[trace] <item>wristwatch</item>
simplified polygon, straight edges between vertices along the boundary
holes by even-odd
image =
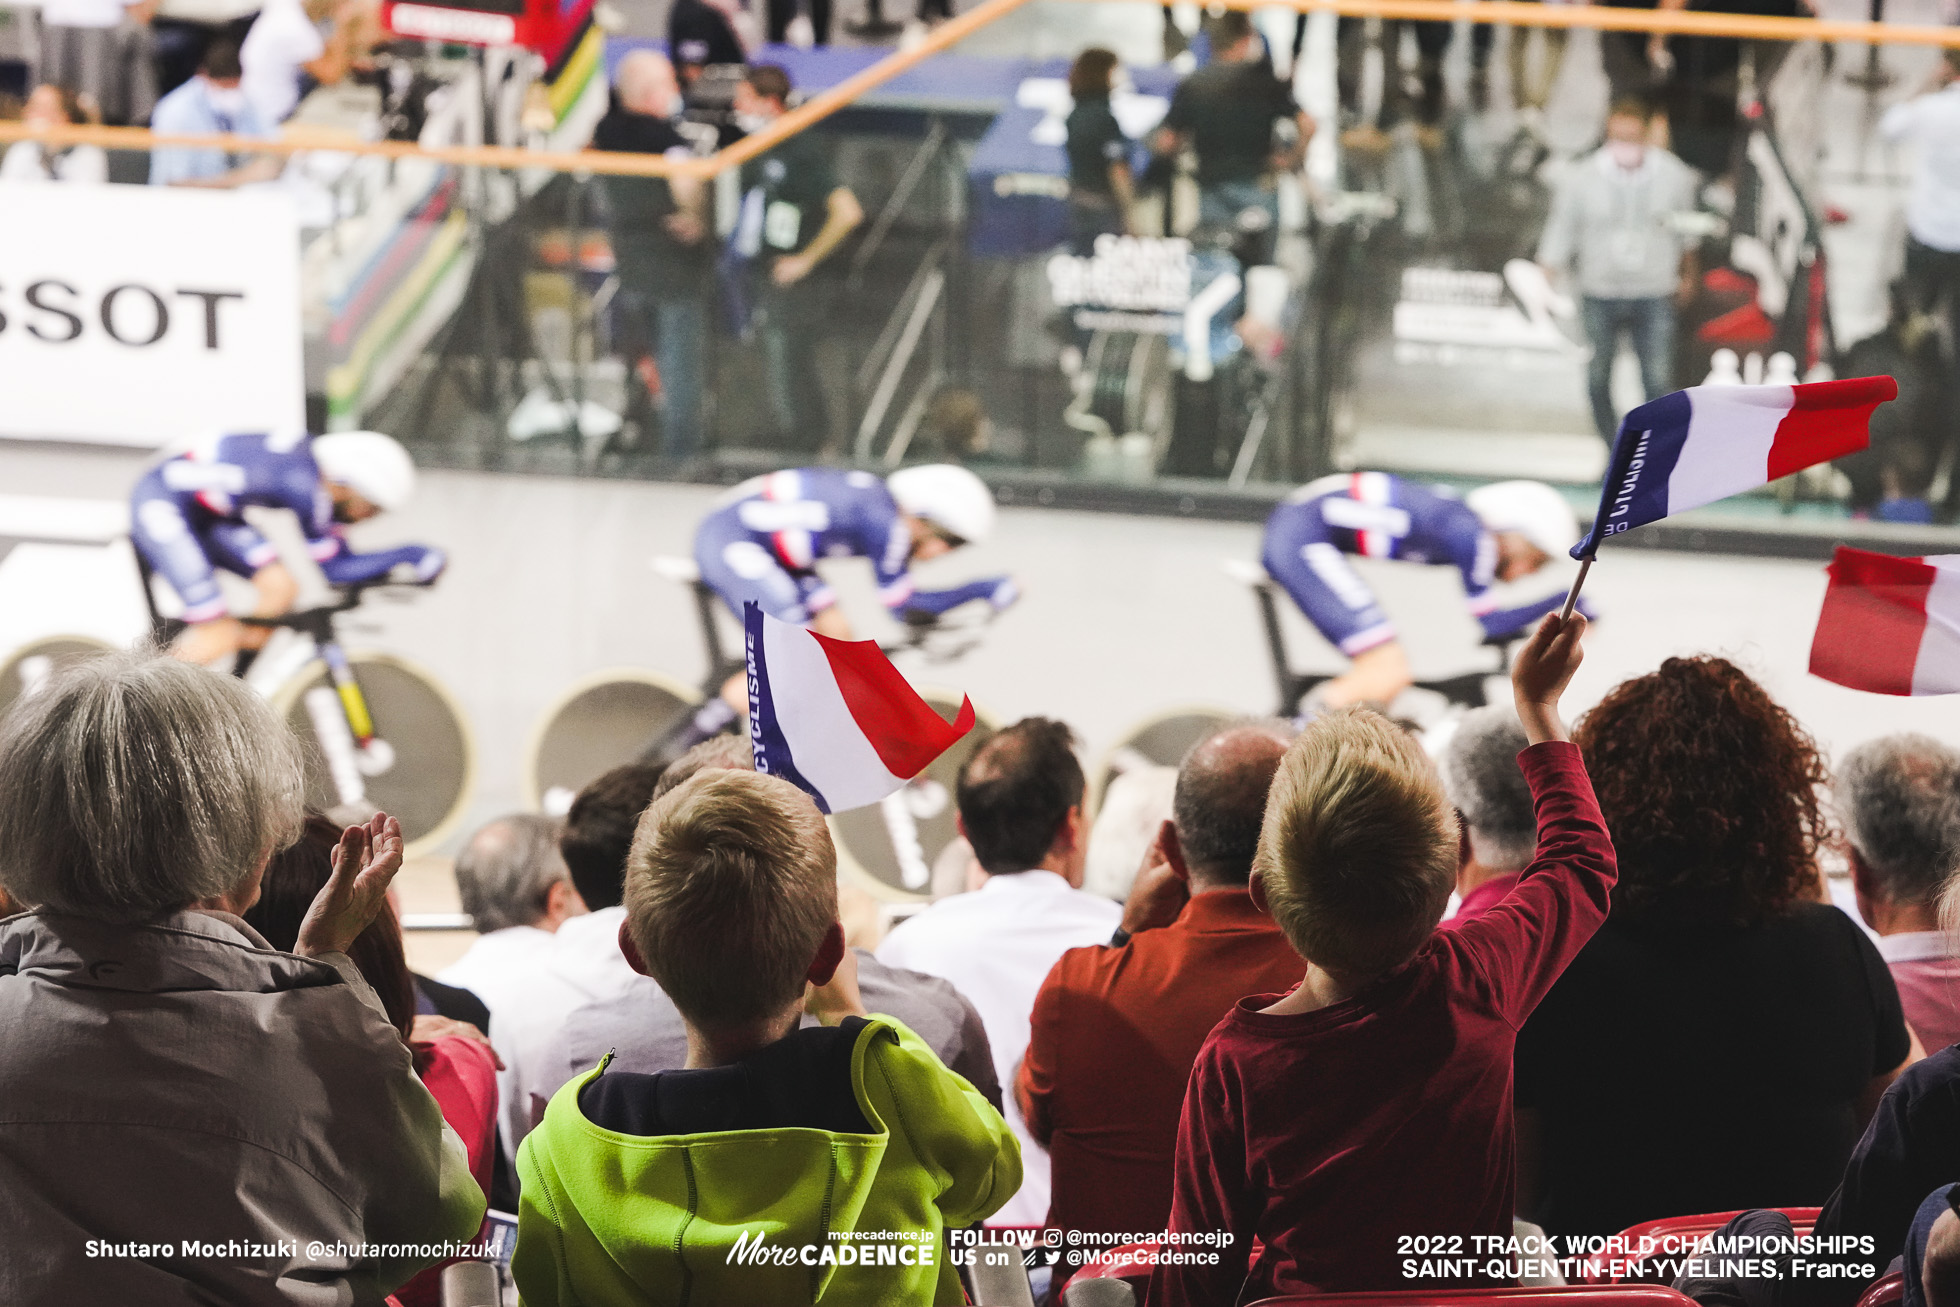
[[[1119,925],[1113,933],[1108,943],[1108,947],[1119,948],[1124,946],[1132,939],[1132,934],[1120,925]]]

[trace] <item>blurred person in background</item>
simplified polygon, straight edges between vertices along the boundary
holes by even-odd
[[[413,1247],[472,1238],[486,1210],[464,1146],[417,1075],[402,1033],[348,953],[386,909],[386,891],[403,858],[400,825],[384,815],[338,835],[329,878],[304,913],[288,952],[277,951],[240,916],[257,902],[270,857],[301,832],[304,771],[299,744],[263,700],[241,681],[159,655],[110,653],[65,668],[0,718],[0,885],[33,910],[0,922],[0,1098],[7,1106],[0,1128],[0,1300],[10,1304],[283,1302],[305,1307],[377,1302],[436,1260]],[[232,1258],[90,1257],[88,1241],[137,1242],[179,1237],[254,1245],[260,1251]]]
[[[471,1176],[485,1195],[491,1194],[496,1166],[497,1061],[482,1033],[439,1017],[417,1016],[415,992],[398,922],[393,911],[382,910],[351,944],[347,955],[382,1003],[389,1020],[412,1055],[415,1072],[467,1149]],[[299,840],[274,856],[263,874],[259,899],[243,916],[275,949],[294,951],[311,904],[329,883],[341,829],[314,812],[307,817]],[[429,1267],[392,1295],[403,1307],[441,1307],[440,1267]]]
[[[1160,154],[1175,155],[1188,148],[1195,155],[1201,225],[1218,230],[1239,231],[1248,210],[1263,215],[1265,232],[1271,233],[1278,221],[1277,174],[1298,169],[1315,129],[1314,120],[1295,102],[1291,90],[1276,77],[1262,41],[1245,12],[1230,9],[1210,21],[1212,60],[1179,84],[1153,145]],[[1280,124],[1290,125],[1290,139],[1281,140]]]
[[[1161,823],[1111,944],[1069,950],[1050,971],[1035,1000],[1028,1047],[1016,1085],[1019,1105],[1031,1135],[1051,1151],[1053,1186],[1047,1225],[1107,1235],[1163,1230],[1170,1213],[1180,1108],[1199,1048],[1241,996],[1291,990],[1306,968],[1273,919],[1254,906],[1248,886],[1269,792],[1293,731],[1280,723],[1249,723],[1225,728],[1192,748],[1176,771],[1172,818]]]
[[[1106,942],[1122,919],[1118,905],[1081,890],[1088,832],[1082,808],[1086,782],[1066,724],[1033,716],[990,736],[965,762],[956,787],[957,822],[988,878],[979,890],[938,900],[892,930],[875,953],[882,964],[946,978],[976,1007],[987,1033],[1000,1085],[1012,1087],[1028,1038],[1035,997],[1053,965],[1068,949]],[[1048,1160],[1009,1096],[1007,1119],[1022,1144],[1023,1186],[998,1216],[1002,1224],[1041,1224],[1049,1206]]]
[[[730,13],[719,4],[704,0],[676,0],[669,10],[667,28],[668,51],[683,88],[692,88],[705,67],[719,65],[738,65],[746,62],[746,52]]]
[[[1163,824],[1171,819],[1177,768],[1140,763],[1122,770],[1108,781],[1097,805],[1097,814],[1090,833],[1082,888],[1119,904],[1128,899],[1139,873],[1159,841]]]
[[[703,437],[703,407],[707,378],[707,313],[714,262],[706,186],[697,178],[607,176],[602,179],[627,331],[641,388],[633,401],[659,405],[663,454],[677,460],[700,454]],[[621,60],[615,75],[615,104],[597,125],[591,144],[595,150],[689,158],[693,152],[675,126],[684,106],[672,63],[657,51],[635,50]]]
[[[753,288],[776,447],[799,452],[819,452],[829,443],[829,409],[814,349],[825,331],[826,291],[813,275],[864,220],[864,210],[855,194],[838,180],[827,143],[814,132],[794,134],[741,167],[741,210],[731,241],[735,254],[755,266]],[[755,64],[737,90],[733,107],[744,130],[753,135],[786,113],[793,82],[778,64]]]
[[[1953,341],[1960,342],[1960,49],[1943,49],[1928,92],[1890,107],[1879,122],[1879,135],[1889,143],[1913,146],[1913,166],[1905,213],[1907,233],[1903,283],[1908,303],[1915,314],[1935,314],[1944,309],[1946,330]],[[1949,386],[1960,386],[1960,374],[1948,379]]]
[[[265,124],[276,124],[290,117],[303,97],[316,87],[337,85],[366,60],[370,46],[382,36],[375,0],[266,0],[245,36],[239,54],[244,92]]]
[[[1066,121],[1066,153],[1069,170],[1069,238],[1077,256],[1091,256],[1096,236],[1104,234],[1136,234],[1131,213],[1137,200],[1130,159],[1132,143],[1123,132],[1110,106],[1118,60],[1116,54],[1102,47],[1090,47],[1077,56],[1068,73],[1068,87],[1073,103]]]
[[[158,100],[149,25],[158,7],[157,0],[42,0],[40,79],[72,95],[88,119],[140,126],[151,114]]]
[[[1579,297],[1584,328],[1593,350],[1587,373],[1588,396],[1599,437],[1610,444],[1618,432],[1618,417],[1611,392],[1612,370],[1622,336],[1627,337],[1639,362],[1645,401],[1672,392],[1677,305],[1692,297],[1697,282],[1692,250],[1673,224],[1674,215],[1695,209],[1696,174],[1670,152],[1647,143],[1651,110],[1639,101],[1616,102],[1608,115],[1605,144],[1595,152],[1572,162],[1558,179],[1536,259],[1550,277],[1570,280]]]
[[[1816,854],[1831,832],[1821,801],[1826,768],[1811,738],[1757,683],[1725,658],[1668,658],[1657,671],[1619,684],[1582,719],[1574,735],[1592,775],[1621,869],[1609,917],[1522,1028],[1515,1057],[1520,1214],[1556,1235],[1615,1234],[1637,1222],[1681,1214],[1824,1203],[1885,1090],[1914,1055],[1895,985],[1871,940],[1846,914],[1824,901]]]
[[[1846,837],[1858,913],[1880,938],[1876,944],[1896,984],[1906,1020],[1929,1052],[1960,1041],[1960,959],[1956,959],[1953,939],[1939,927],[1939,898],[1960,865],[1960,753],[1924,735],[1899,734],[1864,743],[1846,755],[1838,770],[1835,793]]]
[[[108,155],[99,147],[91,145],[54,146],[26,139],[9,146],[0,162],[0,181],[40,182],[49,181],[104,183],[108,180]],[[81,124],[87,121],[73,95],[52,83],[42,83],[28,96],[20,120],[29,127],[44,128]]]
[[[1446,794],[1461,816],[1463,834],[1456,885],[1457,911],[1441,923],[1441,929],[1456,929],[1494,906],[1508,895],[1534,856],[1537,836],[1535,804],[1517,758],[1529,744],[1521,722],[1510,707],[1493,705],[1466,714],[1440,755],[1439,770]]]
[[[462,957],[437,975],[438,981],[476,993],[490,1011],[493,1028],[497,1012],[520,998],[564,922],[587,911],[559,850],[561,822],[537,814],[517,814],[491,821],[472,836],[456,859],[454,874],[463,910],[470,915],[478,937]]]
[[[196,75],[158,101],[152,117],[152,130],[165,135],[216,135],[268,139],[277,137],[276,125],[261,114],[243,90],[239,43],[223,35],[208,45]],[[211,147],[157,146],[151,152],[149,184],[228,189],[276,179],[283,170],[283,158],[272,154],[238,154]]]

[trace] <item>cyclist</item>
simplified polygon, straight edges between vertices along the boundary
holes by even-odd
[[[1563,602],[1562,594],[1503,610],[1489,591],[1494,583],[1519,580],[1565,554],[1580,539],[1574,513],[1555,489],[1535,481],[1507,481],[1484,486],[1463,496],[1380,472],[1356,472],[1320,478],[1293,493],[1270,516],[1263,536],[1262,561],[1268,574],[1288,593],[1319,632],[1352,661],[1348,672],[1317,687],[1314,698],[1330,708],[1357,702],[1387,703],[1414,682],[1394,626],[1348,561],[1349,555],[1455,567],[1459,571],[1471,612],[1492,642],[1523,635],[1537,618]]]
[[[917,590],[910,574],[911,566],[990,537],[996,517],[993,495],[978,477],[960,466],[940,464],[904,468],[883,479],[867,472],[814,468],[773,472],[742,483],[723,496],[697,530],[694,551],[701,578],[740,618],[745,602],[755,602],[767,614],[839,639],[852,639],[850,625],[836,605],[834,594],[814,569],[818,559],[857,557],[871,560],[881,601],[901,621],[928,623],[961,604],[983,600],[999,610],[1013,604],[1019,593],[1011,576],[994,576],[944,590]],[[732,725],[747,708],[746,673],[737,673],[695,715],[687,729],[664,747],[687,747]]]
[[[354,553],[340,528],[406,504],[413,492],[417,473],[408,452],[392,437],[368,431],[309,436],[303,432],[213,435],[205,437],[149,468],[132,492],[131,537],[142,561],[174,587],[183,604],[185,628],[173,646],[177,657],[206,665],[263,646],[270,628],[248,626],[231,616],[214,572],[220,568],[251,580],[258,595],[253,616],[270,618],[291,611],[298,585],[272,545],[242,515],[247,507],[287,509],[297,517],[312,557],[331,585],[358,585],[390,577],[428,583],[442,571],[446,560],[442,550],[415,543],[373,553]]]

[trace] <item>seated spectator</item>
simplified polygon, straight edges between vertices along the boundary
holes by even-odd
[[[1953,938],[1938,927],[1939,896],[1960,864],[1960,754],[1924,735],[1904,734],[1868,742],[1845,756],[1835,785],[1840,815],[1846,828],[1851,873],[1859,914],[1880,937],[1877,947],[1896,984],[1904,1016],[1925,1049],[1939,1049],[1960,1040],[1960,960],[1955,960]]]
[[[955,788],[960,830],[988,878],[978,891],[942,898],[895,928],[875,952],[881,963],[947,978],[979,1011],[992,1051],[999,1084],[1011,1087],[1028,1042],[1035,997],[1050,970],[1067,950],[1107,941],[1122,919],[1117,904],[1082,891],[1087,827],[1082,811],[1085,780],[1066,725],[1045,718],[1026,718],[992,736],[967,759]],[[1048,1159],[1010,1096],[1006,1118],[1020,1141],[1024,1179],[1020,1193],[998,1214],[1001,1224],[1035,1225],[1045,1221],[1049,1204]]]
[[[1053,967],[1035,1000],[1030,1039],[1016,1088],[1028,1130],[1050,1151],[1053,1187],[1047,1223],[1058,1228],[1112,1234],[1161,1231],[1170,1213],[1177,1119],[1199,1046],[1245,994],[1288,990],[1303,974],[1300,959],[1273,921],[1254,906],[1247,887],[1270,786],[1292,732],[1275,724],[1230,727],[1193,747],[1176,773],[1172,820],[1165,822],[1125,909],[1125,944],[1072,949]]]
[[[389,1020],[410,1050],[416,1074],[435,1099],[446,1122],[465,1143],[472,1177],[485,1195],[491,1193],[496,1149],[497,1097],[495,1056],[480,1033],[437,1017],[419,1016],[399,924],[393,911],[381,911],[351,944],[347,955],[381,1001]],[[333,855],[341,830],[322,815],[308,815],[300,839],[270,860],[262,877],[259,900],[243,916],[274,948],[293,951],[310,905],[331,880]],[[402,1307],[441,1307],[440,1268],[430,1266],[393,1295]]]
[[[0,923],[0,1100],[7,1105],[0,1127],[0,1302],[27,1303],[377,1302],[436,1260],[412,1246],[472,1238],[486,1210],[463,1146],[412,1069],[401,1035],[347,953],[380,914],[403,851],[399,824],[383,815],[340,836],[331,873],[287,953],[274,951],[239,915],[256,900],[269,855],[300,831],[304,772],[296,741],[245,683],[164,656],[107,654],[67,668],[0,718],[0,884],[33,910]],[[90,1257],[89,1245],[192,1237],[249,1244],[257,1251],[221,1258]]]
[[[1171,1233],[1233,1236],[1214,1265],[1159,1265],[1152,1276],[1151,1303],[1232,1304],[1283,1294],[1389,1289],[1404,1283],[1397,1236],[1510,1237],[1515,1206],[1510,1066],[1516,1029],[1607,913],[1614,858],[1579,752],[1567,739],[1556,705],[1580,659],[1584,618],[1547,619],[1515,660],[1511,680],[1530,744],[1520,761],[1541,816],[1537,856],[1507,900],[1456,931],[1435,930],[1454,881],[1460,832],[1431,762],[1408,733],[1370,709],[1349,708],[1318,718],[1288,750],[1272,787],[1249,888],[1305,962],[1305,978],[1291,993],[1242,998],[1200,1049],[1186,1094],[1177,1145]],[[1457,1282],[1495,1283],[1467,1274]]]
[[[1491,706],[1473,711],[1463,718],[1439,761],[1444,790],[1457,809],[1464,831],[1456,879],[1457,911],[1440,926],[1452,930],[1476,918],[1507,896],[1535,854],[1536,822],[1532,793],[1519,766],[1518,755],[1529,745],[1522,726],[1510,708]]]
[[[559,850],[560,822],[536,814],[518,814],[493,821],[474,834],[455,861],[455,876],[463,908],[480,934],[463,957],[437,975],[439,982],[474,992],[488,1006],[493,1026],[499,1009],[518,1001],[563,923],[587,912]]]
[[[158,101],[152,120],[153,132],[170,135],[219,135],[271,139],[277,135],[272,124],[262,117],[242,90],[238,42],[222,35],[208,46],[197,74]],[[229,189],[278,177],[284,165],[273,155],[237,155],[209,147],[158,146],[152,149],[149,184]]]
[[[519,1156],[523,1185],[513,1275],[526,1301],[541,1303],[753,1302],[958,1303],[964,1296],[943,1235],[990,1216],[1020,1183],[1017,1148],[1000,1115],[900,1023],[863,1010],[837,913],[835,852],[823,817],[807,796],[783,780],[728,768],[700,773],[657,802],[638,826],[627,869],[628,960],[671,994],[687,1025],[688,1067],[647,1076],[602,1065],[561,1089]],[[860,1231],[874,1238],[899,1230],[924,1234],[911,1264],[823,1266],[738,1260],[738,1251],[768,1236],[768,1247],[838,1246]],[[821,1024],[799,1028],[806,1008]]]
[[[1577,737],[1594,775],[1622,871],[1610,919],[1568,969],[1519,1035],[1516,1064],[1523,1214],[1556,1235],[1612,1234],[1645,1219],[1743,1208],[1819,1204],[1828,1197],[1885,1086],[1908,1059],[1911,1045],[1893,982],[1867,936],[1842,911],[1820,901],[1816,853],[1828,831],[1818,792],[1826,773],[1813,742],[1761,686],[1724,658],[1670,658],[1654,673],[1622,683],[1585,717]]]
[[[278,124],[292,115],[304,94],[319,86],[339,84],[367,54],[370,43],[380,34],[372,0],[266,0],[246,34],[239,52],[244,93],[265,124]]]
[[[1002,1101],[986,1031],[975,1008],[947,980],[886,965],[865,950],[855,950],[858,988],[867,1010],[897,1019],[915,1033],[948,1068],[964,1078],[998,1109]],[[679,1010],[653,979],[637,974],[629,986],[574,1010],[565,1020],[569,1079],[610,1058],[616,1070],[649,1073],[683,1068],[688,1058],[686,1027]],[[656,800],[703,770],[753,770],[753,752],[747,739],[723,734],[697,745],[668,768],[653,792]],[[815,1024],[815,1017],[805,1014],[804,1025]]]
[[[140,125],[150,117],[158,98],[150,24],[158,8],[157,0],[43,0],[41,6],[41,53],[38,76],[73,98],[91,120]]]
[[[609,997],[633,983],[636,974],[619,952],[617,940],[626,915],[622,902],[625,857],[641,814],[651,801],[663,769],[656,765],[634,763],[615,768],[593,781],[573,800],[558,845],[576,891],[590,911],[562,922],[548,951],[542,951],[529,983],[513,992],[493,1023],[491,1041],[506,1067],[502,1081],[503,1142],[510,1156],[540,1118],[551,1096],[575,1073],[566,1045],[566,1020],[573,1011],[596,999]]]
[[[100,147],[89,145],[56,146],[25,139],[9,146],[0,162],[0,181],[34,182],[49,181],[104,183],[108,180],[108,157]],[[86,120],[71,94],[51,84],[43,84],[33,90],[24,107],[21,119],[28,127],[45,128],[80,124]]]

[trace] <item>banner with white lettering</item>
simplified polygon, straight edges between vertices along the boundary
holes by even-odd
[[[0,183],[0,437],[92,441],[155,447],[204,431],[297,428],[304,424],[298,221],[292,198],[275,189],[225,191],[122,185]]]

